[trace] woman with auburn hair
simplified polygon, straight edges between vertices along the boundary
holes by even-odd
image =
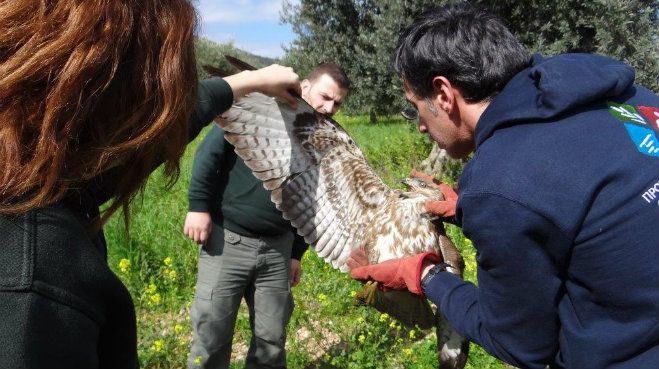
[[[132,301],[125,287],[107,266],[102,224],[118,207],[126,207],[158,164],[165,163],[165,172],[174,182],[179,172],[179,160],[186,146],[212,118],[230,107],[233,99],[255,90],[296,103],[289,90],[299,90],[299,78],[291,69],[276,65],[250,72],[244,72],[222,79],[211,79],[197,83],[193,41],[196,19],[194,7],[186,0],[7,0],[0,2],[0,244],[0,346],[0,367],[29,368],[67,367],[74,368],[137,368],[135,313]],[[110,206],[102,215],[97,207],[111,199]]]

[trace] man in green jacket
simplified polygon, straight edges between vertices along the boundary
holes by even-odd
[[[189,190],[189,211],[186,217],[184,231],[191,239],[201,245],[196,292],[191,312],[194,334],[188,364],[190,368],[229,368],[234,327],[241,298],[245,298],[249,308],[252,337],[246,360],[246,368],[285,368],[285,329],[294,307],[290,286],[298,285],[301,274],[300,260],[308,246],[270,201],[270,194],[224,139],[224,132],[215,125],[204,139],[196,153]],[[350,82],[343,70],[335,64],[325,63],[316,67],[307,78],[301,82],[302,98],[318,111],[331,116],[338,110],[348,92]]]

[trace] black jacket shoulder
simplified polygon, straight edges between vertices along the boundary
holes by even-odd
[[[137,368],[135,317],[130,295],[121,282],[108,267],[103,254],[76,215],[63,205],[56,205],[17,216],[0,216],[0,238],[2,246],[0,250],[0,315],[4,317],[0,322],[0,344],[3,348],[0,358],[0,367],[38,367]]]

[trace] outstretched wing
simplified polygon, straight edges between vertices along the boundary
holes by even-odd
[[[351,249],[363,243],[363,231],[374,219],[375,211],[386,201],[392,190],[382,182],[366,161],[362,153],[344,129],[330,118],[315,111],[301,100],[296,109],[262,94],[254,93],[242,98],[229,110],[215,120],[226,131],[225,136],[257,178],[262,180],[266,189],[272,190],[271,198],[277,207],[321,257],[343,271],[348,270],[344,263]]]

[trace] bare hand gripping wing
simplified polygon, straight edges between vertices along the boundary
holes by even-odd
[[[287,105],[261,94],[254,93],[241,99],[228,111],[216,120],[226,132],[225,136],[257,178],[262,180],[266,189],[272,190],[272,200],[283,214],[320,256],[341,270],[346,271],[345,261],[351,249],[365,244],[365,229],[374,222],[374,218],[394,192],[380,180],[367,163],[362,153],[348,134],[337,123],[301,102],[295,111]]]

